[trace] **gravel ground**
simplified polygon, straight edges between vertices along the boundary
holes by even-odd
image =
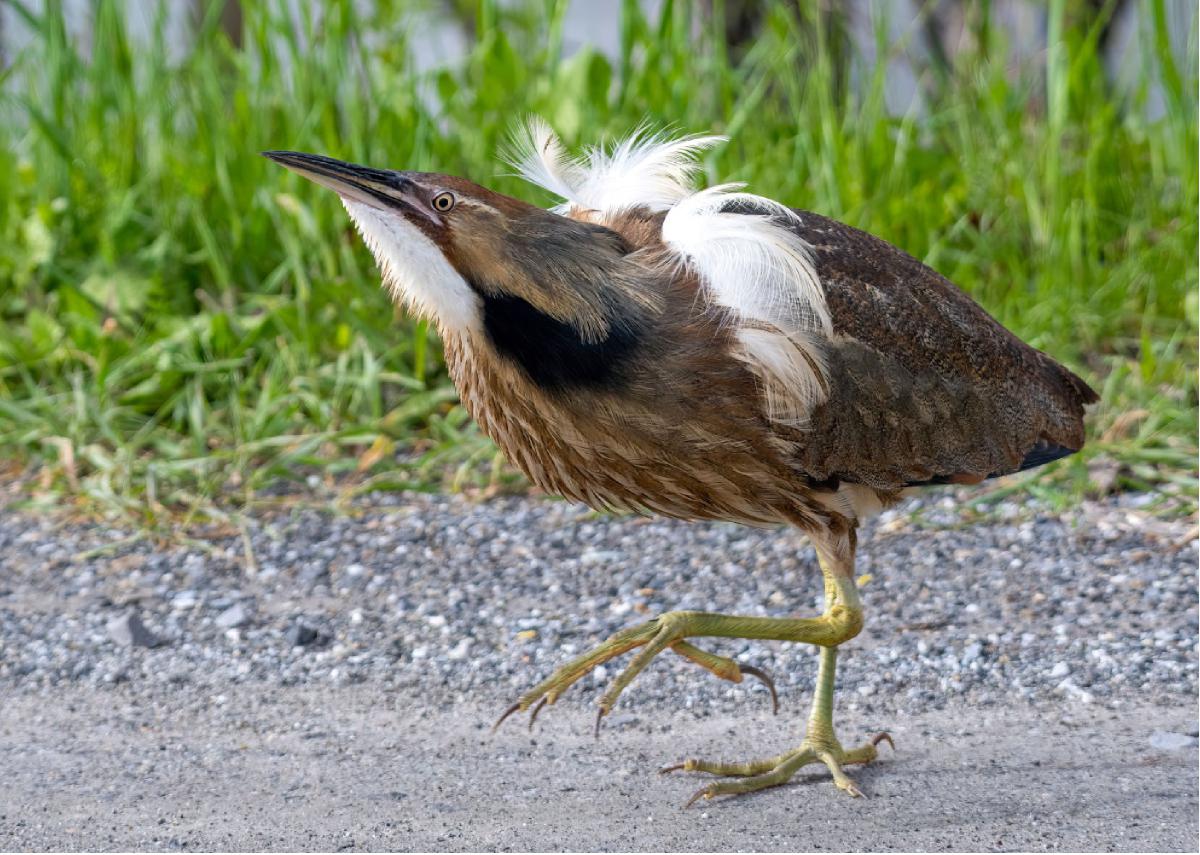
[[[512,497],[480,503],[438,496],[387,493],[356,504],[348,516],[301,509],[262,514],[239,531],[211,531],[187,545],[161,549],[122,530],[13,511],[0,513],[0,694],[36,707],[97,709],[119,703],[235,711],[264,698],[352,697],[451,731],[457,725],[437,718],[450,708],[485,719],[566,658],[631,623],[672,607],[781,616],[818,610],[820,585],[814,553],[795,532],[602,516],[562,502]],[[1144,496],[1123,496],[1056,514],[1031,506],[1005,505],[991,522],[966,525],[948,497],[935,496],[879,517],[861,533],[859,559],[868,622],[862,635],[846,646],[839,673],[839,714],[876,728],[926,715],[934,732],[966,716],[1048,716],[1051,722],[1108,715],[1122,722],[1124,745],[1167,754],[1194,751],[1197,680],[1197,534],[1194,519],[1155,519]],[[605,726],[622,735],[653,733],[658,720],[681,715],[714,727],[764,715],[769,700],[759,684],[725,684],[668,655],[630,686]],[[804,646],[723,640],[710,647],[771,671],[779,685],[784,719],[803,720],[817,658]],[[538,723],[582,715],[614,670],[610,667],[585,680]],[[1189,784],[1179,826],[1195,845],[1195,785]],[[47,831],[46,846],[87,845]],[[646,781],[642,798],[660,798]],[[289,837],[295,846],[325,845]]]
[[[671,608],[780,616],[820,612],[820,581],[814,554],[797,532],[600,516],[566,503],[512,498],[481,503],[421,495],[384,495],[343,517],[302,510],[250,522],[245,536],[217,537],[195,547],[161,550],[122,531],[20,514],[0,515],[0,687],[141,684],[218,689],[245,682],[292,684],[372,682],[385,691],[418,689],[430,702],[510,696],[617,629]],[[1197,690],[1197,537],[1193,522],[1155,520],[1133,506],[1137,501],[1087,506],[1064,517],[1036,515],[1017,521],[958,527],[947,510],[937,530],[912,531],[907,513],[884,516],[860,537],[858,572],[872,577],[864,587],[867,628],[847,649],[839,681],[845,699],[868,710],[878,703],[911,711],[963,699],[975,705],[1066,698],[1095,702],[1194,698]],[[651,679],[636,682],[617,711],[645,698],[731,710],[765,690],[704,679],[693,667],[667,657]],[[770,669],[784,690],[807,693],[816,667],[812,649],[794,645],[722,640],[714,648]],[[612,674],[599,673],[583,686],[587,694]],[[149,636],[129,643],[130,622]]]

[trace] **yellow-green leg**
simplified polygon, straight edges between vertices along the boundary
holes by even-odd
[[[689,805],[701,798],[709,799],[722,795],[742,794],[780,785],[789,781],[800,768],[819,761],[828,768],[838,788],[856,797],[863,795],[842,768],[847,765],[868,763],[877,758],[877,745],[885,740],[894,747],[890,735],[881,733],[859,747],[848,750],[842,747],[835,734],[832,719],[837,647],[823,647],[820,652],[820,662],[816,687],[806,736],[798,748],[774,757],[743,763],[716,762],[693,758],[661,770],[666,773],[678,770],[713,774],[742,780],[716,782],[698,790],[689,801]]]
[[[667,612],[650,621],[616,633],[594,649],[565,664],[523,696],[498,719],[494,729],[514,712],[532,710],[531,723],[546,705],[553,705],[563,692],[596,667],[627,652],[639,651],[599,700],[596,729],[634,677],[658,654],[668,649],[704,667],[720,678],[740,683],[746,673],[761,678],[775,695],[773,683],[762,672],[700,649],[685,639],[700,637],[718,637],[801,642],[821,647],[821,659],[808,734],[799,748],[765,760],[736,764],[691,759],[662,771],[680,769],[743,778],[739,781],[717,782],[699,791],[691,800],[752,791],[784,783],[803,765],[819,761],[829,768],[837,786],[855,796],[862,794],[842,770],[842,766],[874,760],[878,741],[891,739],[884,733],[860,747],[845,751],[835,736],[832,719],[837,646],[855,636],[862,628],[863,614],[853,574],[853,533],[836,542],[816,542],[825,588],[825,610],[816,618],[765,618],[682,611]]]
[[[803,642],[829,647],[853,637],[862,627],[862,612],[855,584],[849,573],[831,571],[823,559],[821,564],[826,580],[827,606],[823,614],[815,618],[769,618],[725,615],[690,611],[667,612],[641,625],[620,631],[595,648],[563,666],[520,698],[496,723],[496,728],[512,713],[533,709],[535,716],[546,704],[553,705],[564,691],[597,666],[634,649],[641,648],[600,699],[597,723],[611,710],[620,694],[647,664],[662,651],[670,649],[709,670],[721,678],[740,683],[744,674],[757,672],[729,659],[701,650],[685,640],[696,637],[720,637]]]

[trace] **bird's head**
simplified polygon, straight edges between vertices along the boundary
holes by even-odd
[[[418,315],[433,320],[444,335],[486,330],[490,315],[543,317],[572,329],[582,340],[603,341],[613,324],[611,274],[629,250],[621,236],[605,228],[565,217],[495,192],[464,179],[440,174],[370,168],[318,155],[271,150],[265,156],[316,183],[335,191],[379,264],[388,289]]]

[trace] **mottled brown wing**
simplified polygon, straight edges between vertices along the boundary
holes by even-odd
[[[800,464],[814,479],[842,479],[889,491],[920,483],[975,480],[1020,469],[1076,450],[1084,444],[1083,407],[1098,398],[1085,382],[1046,355],[1022,342],[944,277],[897,248],[862,231],[809,212],[798,212],[803,220],[797,231],[812,247],[817,270],[824,287],[835,333],[828,352],[830,396],[814,413]]]

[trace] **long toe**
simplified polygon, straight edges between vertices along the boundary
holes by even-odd
[[[892,742],[890,736],[882,732],[858,747],[846,750],[834,741],[820,744],[806,739],[800,747],[772,758],[741,763],[734,763],[693,758],[661,769],[662,773],[678,771],[703,773],[738,779],[712,782],[693,793],[686,805],[690,805],[699,800],[750,793],[788,783],[801,767],[819,762],[827,768],[837,788],[853,797],[863,797],[863,792],[843,770],[845,765],[869,763],[877,758],[877,744],[883,741]]]

